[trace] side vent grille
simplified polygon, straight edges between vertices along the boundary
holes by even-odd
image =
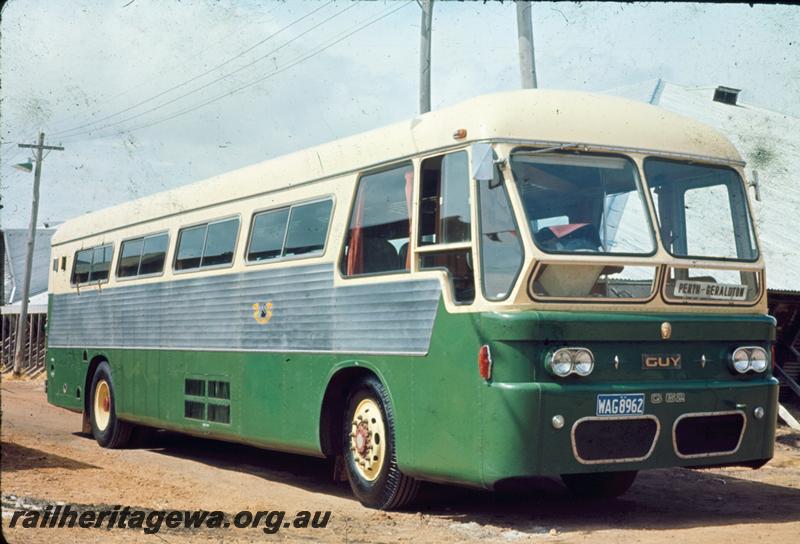
[[[230,393],[229,382],[217,381],[208,381],[208,396],[212,398],[221,399],[230,399]]]
[[[230,423],[230,407],[226,405],[208,404],[208,420],[211,421],[223,423]]]
[[[185,418],[201,420],[205,420],[205,404],[195,401],[186,400],[184,404],[185,408],[184,413]]]
[[[201,380],[195,379],[185,379],[185,395],[190,396],[194,396],[205,397],[205,382]]]
[[[184,418],[215,423],[230,424],[230,382],[221,380],[217,378],[211,379],[204,377],[191,377],[185,379],[184,388]]]

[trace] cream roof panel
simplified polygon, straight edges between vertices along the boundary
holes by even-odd
[[[576,143],[655,150],[672,153],[707,156],[739,162],[740,156],[730,142],[716,130],[698,122],[657,107],[613,97],[568,91],[521,90],[480,96],[406,121],[272,159],[197,182],[82,216],[64,223],[53,236],[53,245],[117,228],[274,190],[289,187],[325,176],[331,176],[371,165],[453,144],[452,133],[459,128],[467,129],[468,141],[501,138],[550,142]]]

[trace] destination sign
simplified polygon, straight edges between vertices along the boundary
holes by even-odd
[[[674,291],[674,296],[678,297],[719,300],[730,300],[741,301],[746,300],[748,287],[744,285],[682,280],[676,280]]]

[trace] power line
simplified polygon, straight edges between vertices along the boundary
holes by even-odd
[[[251,62],[236,69],[192,90],[160,104],[154,107],[139,113],[111,123],[66,136],[67,140],[68,139],[108,128],[146,115],[193,94],[229,77],[261,61],[321,26],[334,18],[339,16],[356,6],[356,3],[351,3],[348,7],[336,13],[291,39],[274,49]]]
[[[140,83],[130,86],[124,90],[113,95],[99,98],[96,102],[94,107],[104,104],[112,102],[151,82],[163,79],[163,72],[172,70],[179,67],[186,67],[186,62],[182,60],[171,65],[167,68],[162,70],[159,74],[143,79]],[[226,34],[219,39],[207,44],[192,56],[197,57],[221,43],[225,41],[233,34],[241,34],[244,28],[249,28],[254,25],[263,23],[264,22],[253,18],[242,27],[238,27],[236,31]],[[86,112],[82,111],[77,111],[62,118],[53,123],[55,129],[60,125],[64,125],[67,121],[80,116],[86,116]],[[264,15],[270,15],[275,8],[265,11]],[[91,115],[99,113],[96,109]],[[33,126],[28,128],[33,131]]]
[[[216,96],[206,101],[194,105],[167,117],[159,119],[131,128],[117,131],[117,134],[129,133],[156,125],[173,119],[179,117],[248,88],[287,70],[313,57],[346,39],[358,32],[391,15],[415,1],[416,0],[409,0],[398,7],[386,12],[373,20],[356,28],[352,31],[288,65],[266,75],[251,81],[246,84]]]
[[[298,18],[245,50],[204,72],[169,88],[157,94],[136,103],[126,108],[96,120],[51,134],[51,137],[61,135],[100,123],[132,110],[201,78],[213,72],[239,58],[281,33],[333,3],[332,0],[327,3]],[[250,63],[211,82],[189,93],[193,93],[233,74],[265,58],[276,51],[276,49]],[[356,6],[352,4],[344,10],[327,19],[323,23]],[[120,121],[126,121],[136,117],[136,116]],[[164,105],[171,103],[167,101]]]

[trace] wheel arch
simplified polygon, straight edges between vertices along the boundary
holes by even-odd
[[[88,414],[89,402],[91,394],[91,388],[93,377],[98,367],[102,362],[106,362],[110,367],[110,362],[105,354],[95,354],[89,362],[84,382],[83,395],[84,415]]]
[[[341,449],[341,437],[338,431],[342,428],[344,413],[349,393],[353,387],[366,377],[372,376],[379,380],[384,386],[391,400],[391,392],[381,372],[371,364],[363,361],[346,361],[335,366],[329,374],[320,407],[319,426],[319,440],[322,453],[327,456],[333,456],[338,455]]]

